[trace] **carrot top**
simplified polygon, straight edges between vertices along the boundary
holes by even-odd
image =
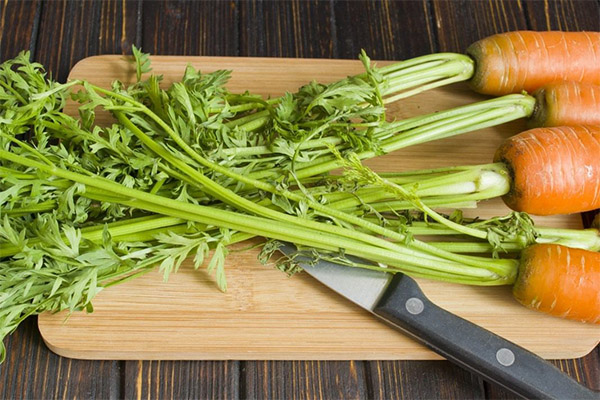
[[[526,131],[512,137],[503,143],[497,151],[494,160],[505,163],[512,177],[512,186],[510,192],[503,197],[506,204],[514,210],[539,215],[563,214],[593,210],[600,207],[600,133],[600,126],[580,126],[571,127],[537,128]]]

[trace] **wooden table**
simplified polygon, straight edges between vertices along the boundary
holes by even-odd
[[[44,64],[55,77],[64,82],[70,68],[83,57],[99,54],[130,54],[132,43],[153,54],[188,55],[354,58],[363,47],[373,59],[396,60],[438,51],[463,51],[471,41],[497,32],[520,29],[600,30],[600,2],[596,0],[582,1],[441,1],[435,0],[413,1],[188,1],[27,1],[5,0],[0,3],[0,61],[13,57],[21,50],[30,50],[34,59]],[[458,398],[512,398],[509,393],[494,385],[483,381],[446,361],[346,361],[342,362],[294,361],[89,361],[67,359],[54,355],[44,345],[38,332],[35,318],[30,318],[6,341],[7,359],[0,367],[0,398],[329,398]],[[564,371],[589,387],[600,391],[600,346],[581,359],[553,361]]]

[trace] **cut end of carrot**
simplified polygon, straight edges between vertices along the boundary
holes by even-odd
[[[544,313],[563,318],[594,324],[600,324],[600,253],[553,244],[536,244],[523,251],[517,280],[513,287],[513,296],[522,304],[527,307]]]
[[[498,81],[491,77],[504,74],[502,63],[495,60],[497,58],[490,47],[490,42],[485,39],[472,44],[467,48],[465,53],[473,59],[474,65],[473,77],[467,82],[473,91],[483,94],[497,95],[501,89]]]
[[[494,161],[504,163],[511,175],[512,180],[511,189],[507,195],[503,196],[503,200],[511,209],[537,215],[551,215],[577,213],[600,208],[600,130],[600,126],[583,126],[538,128],[523,132],[508,139],[500,146],[495,155]]]
[[[536,101],[536,105],[533,113],[527,122],[530,127],[545,127],[575,125],[595,125],[600,126],[600,85],[589,84],[585,83],[570,81],[562,81],[545,85],[537,90],[532,94]]]
[[[541,127],[545,127],[549,125],[547,124],[548,118],[548,111],[551,107],[547,101],[547,94],[546,87],[542,87],[534,92],[532,95],[535,99],[535,106],[532,114],[527,122],[528,126],[532,128]]]

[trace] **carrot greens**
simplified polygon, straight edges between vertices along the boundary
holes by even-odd
[[[440,54],[376,68],[364,53],[360,56],[366,72],[329,84],[310,82],[294,93],[267,99],[251,93],[234,94],[225,89],[230,71],[203,73],[187,66],[182,79],[163,90],[160,76],[143,77],[151,70],[149,56],[133,48],[137,81],[129,86],[115,80],[110,88],[101,88],[86,81],[56,82],[48,78],[41,64],[30,62],[28,52],[1,64],[0,75],[0,339],[12,332],[25,317],[45,311],[92,310],[91,300],[103,289],[158,268],[166,280],[190,256],[196,270],[204,264],[220,289],[226,291],[225,260],[231,245],[256,236],[264,238],[260,259],[265,262],[283,241],[294,243],[301,253],[309,252],[316,258],[335,258],[351,266],[411,274],[415,276],[474,285],[510,284],[516,280],[518,260],[497,256],[539,242],[582,241],[587,248],[598,249],[598,237],[594,232],[534,228],[525,213],[484,221],[467,221],[457,214],[443,215],[433,208],[474,206],[478,200],[502,195],[506,190],[505,170],[495,165],[379,176],[362,165],[360,161],[404,147],[525,117],[531,114],[535,103],[528,95],[512,95],[405,120],[389,121],[386,104],[437,86],[466,79],[474,68],[468,57]],[[79,115],[74,117],[62,111],[69,98],[77,103]],[[443,243],[421,237],[447,235],[451,231],[457,240]],[[277,264],[288,273],[296,271],[293,256]],[[114,119],[107,124],[96,124],[98,112],[109,112]],[[341,177],[328,173],[339,166],[347,170]],[[363,265],[350,260],[346,255],[367,259]],[[492,257],[473,254],[491,252]]]

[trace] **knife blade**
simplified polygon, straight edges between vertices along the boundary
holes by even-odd
[[[401,273],[394,274],[343,265],[322,259],[314,263],[310,257],[302,255],[294,245],[285,243],[279,250],[287,256],[295,254],[294,261],[300,265],[304,271],[334,291],[368,311],[394,328],[410,336],[445,358],[487,380],[491,381],[524,398],[547,399],[600,399],[600,394],[583,386],[551,364],[528,350],[437,306],[426,297],[415,280]]]

